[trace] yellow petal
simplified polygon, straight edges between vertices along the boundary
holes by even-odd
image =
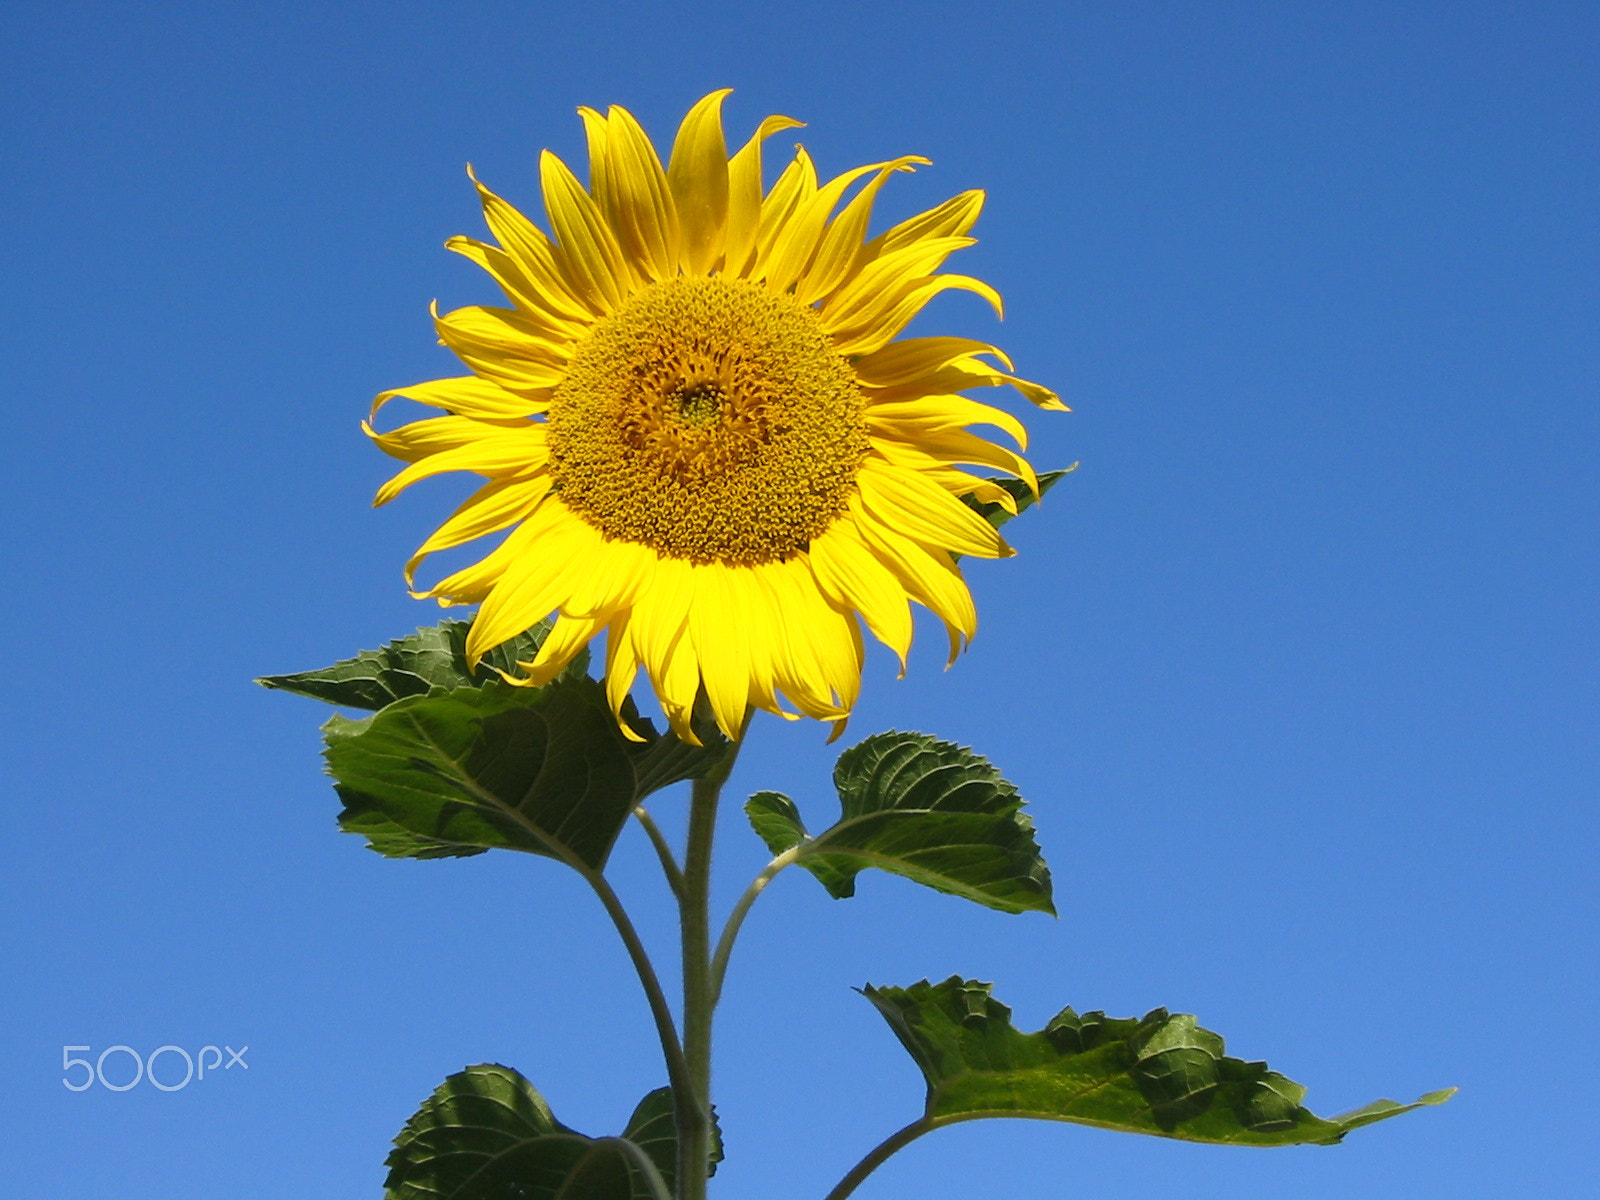
[[[842,616],[821,597],[809,567],[798,559],[765,565],[757,571],[758,581],[768,593],[774,608],[783,615],[773,638],[774,668],[779,686],[802,713],[815,719],[830,720],[844,716],[849,709],[837,699],[834,678],[839,672],[838,645]]]
[[[927,546],[976,557],[995,558],[1008,556],[1011,552],[992,525],[957,498],[919,474],[870,457],[864,461],[856,480],[865,509],[882,523]]]
[[[568,345],[582,338],[587,333],[587,326],[553,310],[547,305],[543,291],[533,283],[519,263],[506,251],[475,239],[458,235],[446,240],[446,248],[471,260],[491,275],[518,309],[520,315],[541,338],[562,345]]]
[[[520,267],[548,311],[565,319],[586,325],[592,321],[593,313],[580,299],[572,283],[565,278],[556,260],[554,248],[545,234],[517,209],[479,182],[469,166],[468,174],[477,189],[487,225],[495,238]]]
[[[828,226],[817,248],[814,260],[797,283],[796,298],[801,304],[810,304],[822,299],[853,274],[861,261],[866,233],[876,195],[892,173],[913,171],[916,165],[929,165],[929,159],[909,155],[883,165],[878,172]]]
[[[763,180],[762,163],[762,142],[781,130],[803,127],[803,123],[784,116],[773,115],[766,118],[743,148],[735,154],[729,164],[729,213],[723,274],[734,277],[742,276],[755,250],[761,217]]]
[[[518,530],[537,525],[539,530],[526,545],[526,549],[511,560],[487,597],[483,601],[469,631],[466,646],[469,663],[475,664],[487,651],[521,633],[556,610],[567,593],[566,577],[572,565],[593,552],[600,535],[555,497],[544,504]]]
[[[913,623],[904,590],[894,576],[867,548],[851,520],[836,520],[825,533],[811,541],[807,558],[818,585],[835,606],[860,612],[873,634],[898,655],[903,677],[913,634]]]
[[[982,191],[972,190],[960,194],[935,207],[896,225],[868,244],[865,255],[869,259],[874,259],[926,239],[966,235],[975,224],[982,209],[985,197]]]
[[[565,346],[547,341],[513,310],[472,306],[435,316],[435,326],[441,341],[477,373],[506,389],[520,394],[539,394],[565,380],[569,352]]]
[[[689,613],[689,626],[701,676],[716,723],[730,739],[738,739],[749,701],[750,665],[746,628],[747,614],[739,611],[729,574],[744,569],[715,563],[692,568],[694,596]]]
[[[416,599],[435,598],[443,607],[477,603],[486,597],[512,563],[531,546],[546,523],[540,515],[553,506],[547,498],[529,518],[513,528],[501,544],[479,561],[442,579],[428,590],[411,592]]]
[[[546,208],[556,240],[555,258],[561,273],[588,307],[597,314],[607,314],[619,307],[626,293],[630,279],[622,251],[593,198],[583,189],[564,162],[548,150],[541,152],[540,169]]]
[[[963,355],[922,376],[877,389],[870,396],[869,403],[906,400],[952,393],[978,387],[1010,385],[1037,406],[1048,410],[1070,411],[1053,391],[997,368],[975,357]]]
[[[645,668],[664,713],[679,737],[695,745],[700,745],[689,724],[700,677],[687,625],[693,585],[690,564],[680,559],[661,558],[634,608],[627,627],[635,659]]]
[[[779,700],[777,681],[777,661],[782,654],[779,632],[785,616],[772,601],[771,595],[758,578],[760,567],[735,570],[727,573],[736,606],[744,621],[749,653],[749,704],[788,719],[796,719],[796,715],[783,708]]]
[[[977,613],[970,594],[955,564],[944,551],[925,547],[887,526],[853,502],[850,513],[864,540],[888,569],[893,572],[911,597],[931,610],[945,623],[951,639],[951,662],[959,652],[963,635],[968,641],[977,631]]]
[[[625,610],[613,619],[607,630],[607,646],[604,684],[609,705],[624,737],[631,741],[642,743],[645,739],[622,720],[622,707],[637,677],[638,663],[627,628],[632,615]]]
[[[857,328],[849,332],[839,331],[834,333],[835,351],[846,356],[871,353],[885,345],[907,325],[935,295],[950,289],[966,290],[979,295],[989,302],[998,316],[1003,318],[1003,304],[997,292],[987,284],[968,276],[950,274],[936,276],[904,286],[888,304],[875,306],[873,311],[882,310],[882,316],[864,318]]]
[[[762,202],[754,259],[746,273],[749,278],[758,279],[763,277],[771,260],[774,247],[788,225],[817,191],[817,175],[811,158],[802,146],[797,146],[795,158],[785,168]]]
[[[667,169],[668,184],[676,207],[681,235],[680,266],[689,274],[708,274],[722,254],[729,206],[728,160],[721,119],[721,105],[732,89],[722,89],[705,96],[691,108],[678,129]]]
[[[939,268],[950,254],[975,243],[973,238],[952,237],[921,242],[884,256],[866,265],[821,308],[823,319],[829,330],[843,333],[880,319],[905,289],[923,281]]]
[[[819,188],[802,202],[777,236],[766,259],[763,273],[771,289],[782,292],[802,280],[824,237],[828,219],[850,185],[871,172],[897,169],[907,163],[927,161],[922,159],[903,159],[890,163],[877,163],[851,169]]]
[[[657,152],[632,114],[619,106],[609,109],[609,137],[607,148],[614,212],[610,214],[614,230],[644,280],[662,280],[674,274],[680,251],[680,236],[675,203]]]
[[[654,576],[657,559],[655,552],[640,544],[602,537],[591,558],[573,565],[568,581],[569,591],[561,610],[571,616],[606,617],[617,610],[631,607],[642,590]]]
[[[551,482],[548,473],[542,471],[532,475],[492,480],[473,493],[418,549],[405,565],[404,576],[407,587],[412,588],[416,570],[429,555],[500,531],[530,516],[548,494]]]
[[[456,416],[429,418],[408,424],[386,434],[377,433],[368,422],[362,422],[362,430],[386,453],[408,463],[417,462],[433,454],[471,444],[508,432],[518,434],[531,430],[543,430],[543,425],[533,425],[524,420],[489,422]]]
[[[489,419],[524,417],[543,412],[548,406],[548,393],[519,394],[507,391],[492,381],[476,376],[464,376],[430,381],[382,392],[375,398],[369,419],[374,418],[382,407],[393,399],[402,397],[429,406],[444,409],[457,415]]]
[[[958,395],[935,395],[903,400],[874,403],[869,399],[862,412],[869,431],[884,431],[909,440],[978,424],[992,425],[1009,433],[1021,449],[1026,449],[1027,441],[1026,429],[1014,416],[999,409]]]
[[[1039,492],[1036,473],[1026,459],[1004,447],[965,431],[953,430],[935,434],[914,434],[905,441],[943,464],[969,464],[989,467],[1020,479],[1038,499]],[[881,447],[891,440],[892,434],[878,438],[876,444]]]
[[[972,339],[957,337],[920,337],[896,341],[871,354],[856,360],[853,366],[862,382],[871,387],[886,388],[911,382],[936,371],[954,361],[982,354],[996,357],[1010,370],[1012,363],[1006,354],[997,347]]]
[[[926,452],[914,444],[887,438],[880,438],[873,441],[873,455],[921,475],[929,482],[956,496],[971,496],[981,501],[998,503],[1013,515],[1017,512],[1016,504],[1010,493],[985,479],[969,474]]]
[[[543,464],[548,458],[543,427],[530,426],[524,431],[501,430],[446,450],[439,451],[411,464],[380,487],[374,499],[374,506],[382,506],[414,483],[446,472],[459,470],[472,472],[491,478],[519,473]]]
[[[502,671],[502,676],[509,682],[523,686],[542,686],[552,680],[566,668],[576,656],[606,625],[602,620],[561,615],[556,620],[550,632],[532,661],[516,663],[525,673],[520,677]]]

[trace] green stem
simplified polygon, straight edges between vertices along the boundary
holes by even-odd
[[[690,1083],[687,1092],[674,1086],[678,1144],[678,1200],[705,1200],[712,1142],[711,1091],[711,1035],[715,996],[711,976],[709,901],[712,850],[719,794],[733,767],[740,744],[735,741],[719,764],[693,783],[680,912],[682,956],[684,1050]]]
[[[682,871],[679,867],[671,848],[659,827],[643,806],[639,806],[634,809],[634,815],[645,831],[655,850],[673,894],[682,903],[685,885]]]
[[[867,1176],[897,1151],[938,1126],[926,1117],[922,1117],[904,1127],[887,1138],[865,1156],[826,1196],[824,1200],[845,1200]]]
[[[693,1090],[693,1076],[673,1019],[669,1003],[645,947],[619,898],[601,873],[573,860],[568,861],[582,874],[605,908],[625,946],[645,993],[657,1030],[671,1085],[676,1093],[683,1089]]]
[[[720,936],[711,963],[711,991],[713,1007],[720,999],[728,963],[735,940],[747,914],[757,898],[776,875],[796,860],[802,847],[797,846],[773,859],[751,883],[732,910]]]

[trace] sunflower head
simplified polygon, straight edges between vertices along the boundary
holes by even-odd
[[[927,161],[908,157],[857,168],[824,182],[799,146],[770,189],[763,188],[763,142],[799,122],[773,115],[730,158],[720,118],[725,89],[704,97],[683,120],[666,165],[628,111],[580,109],[590,147],[588,188],[548,150],[540,160],[548,233],[474,179],[494,243],[458,236],[446,244],[491,273],[510,307],[472,306],[434,317],[438,332],[471,373],[380,393],[375,408],[401,395],[444,414],[370,436],[407,466],[377,493],[382,504],[419,479],[459,469],[484,481],[407,563],[407,582],[427,555],[495,533],[507,536],[478,562],[416,593],[449,605],[480,604],[467,646],[474,660],[554,612],[555,628],[512,683],[544,684],[601,632],[606,632],[605,687],[616,711],[643,669],[672,728],[691,742],[690,714],[702,694],[724,733],[737,738],[750,708],[843,723],[859,692],[864,626],[904,661],[912,640],[912,600],[934,611],[949,631],[952,659],[976,629],[976,612],[953,556],[1003,557],[1012,551],[962,497],[1016,507],[1009,492],[961,468],[989,466],[1038,486],[1027,460],[968,429],[992,425],[1025,449],[1025,432],[1016,418],[961,393],[1009,383],[1042,408],[1065,408],[1051,391],[1008,374],[1011,362],[994,346],[961,337],[896,338],[932,297],[951,288],[978,293],[1000,311],[1000,297],[982,281],[938,269],[952,252],[970,244],[983,193],[971,190],[868,239],[872,205],[888,177]]]

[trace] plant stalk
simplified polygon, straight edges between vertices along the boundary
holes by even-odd
[[[712,1018],[716,1000],[712,978],[709,903],[712,850],[720,792],[733,767],[740,743],[735,741],[721,763],[693,783],[687,845],[683,866],[683,887],[680,902],[683,995],[682,1026],[691,1094],[675,1093],[679,1169],[677,1175],[679,1200],[705,1200],[712,1144],[711,1085],[711,1050]]]

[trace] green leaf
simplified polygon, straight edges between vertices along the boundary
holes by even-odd
[[[1158,1009],[1139,1019],[1116,1019],[1066,1008],[1039,1032],[1024,1033],[1011,1026],[1009,1009],[992,998],[990,984],[953,977],[937,985],[924,981],[907,988],[863,989],[923,1071],[928,1087],[924,1120],[930,1128],[985,1117],[1023,1117],[1064,1121],[1199,1142],[1261,1146],[1337,1143],[1351,1129],[1448,1099],[1454,1088],[1431,1092],[1409,1105],[1383,1100],[1334,1118],[1318,1118],[1301,1105],[1305,1089],[1261,1063],[1226,1057],[1222,1037],[1198,1026],[1194,1017]]]
[[[588,1138],[560,1124],[529,1081],[512,1069],[495,1064],[479,1064],[447,1078],[406,1123],[386,1161],[385,1200],[632,1200],[655,1196],[654,1191],[635,1192],[634,1176],[644,1177],[637,1163],[638,1151],[624,1138]]]
[[[1031,490],[1023,480],[1010,476],[990,477],[987,482],[997,485],[1009,493],[1016,504],[1018,515],[1034,504],[1035,498]],[[998,529],[1014,515],[998,502],[991,501],[987,502],[979,501],[969,494],[960,498]],[[1068,474],[1077,469],[1078,463],[1067,468],[1048,472],[1038,475],[1040,498],[1052,487]]]
[[[505,808],[541,807],[529,789],[545,792],[566,782],[615,801],[601,804],[580,844],[601,861],[627,814],[616,821],[622,776],[628,776],[632,806],[656,790],[705,774],[728,754],[730,745],[711,722],[695,723],[703,746],[692,746],[640,719],[630,699],[623,702],[622,719],[643,741],[622,743],[611,716],[595,720],[596,686],[585,676],[586,650],[551,683],[538,688],[509,688],[497,673],[535,656],[552,626],[548,619],[491,651],[473,672],[466,664],[467,622],[447,621],[320,671],[259,679],[263,685],[379,714],[359,722],[336,716],[324,726],[329,768],[345,806],[340,827],[367,837],[370,847],[386,856],[424,858],[472,856],[497,845],[536,851],[523,817]],[[485,781],[500,787],[493,795],[482,792]],[[555,746],[549,738],[578,740]]]
[[[622,1136],[636,1145],[652,1160],[669,1190],[676,1196],[677,1158],[676,1127],[673,1095],[670,1088],[664,1087],[648,1093],[636,1108],[625,1129]],[[720,1129],[713,1110],[712,1121],[712,1142],[708,1177],[715,1174],[717,1165],[724,1157]],[[641,1172],[635,1175],[635,1200],[649,1200],[650,1192]]]
[[[824,833],[809,838],[793,801],[776,792],[753,795],[745,811],[756,831],[776,856],[789,852],[838,899],[854,895],[856,874],[868,867],[877,867],[1008,913],[1035,910],[1053,913],[1050,878],[1019,795],[988,761],[966,749],[922,734],[890,732],[874,736],[841,754],[833,775],[843,808],[841,819]]]
[[[644,743],[625,741],[596,681],[584,677],[561,680],[537,689],[494,684],[406,697],[359,721],[335,715],[324,726],[327,768],[344,803],[340,827],[366,836],[374,850],[391,857],[465,856],[493,848],[517,849],[599,869],[645,789],[709,769],[726,750],[726,744],[671,750],[674,771],[661,771],[662,742],[646,721],[633,724]]]
[[[548,619],[490,651],[474,670],[468,668],[465,647],[470,622],[448,620],[437,626],[420,628],[415,633],[320,670],[257,679],[264,686],[314,698],[337,706],[376,711],[397,700],[435,690],[497,682],[501,678],[496,668],[514,673],[517,661],[531,661],[548,634],[553,622]],[[584,675],[587,669],[588,655],[584,650],[563,672],[561,678]]]

